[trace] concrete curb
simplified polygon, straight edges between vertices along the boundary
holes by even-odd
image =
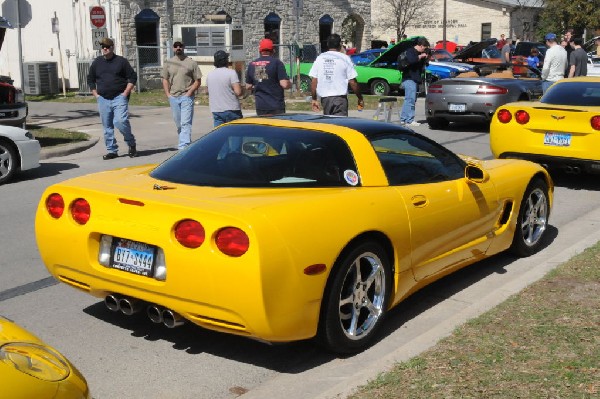
[[[93,137],[88,140],[75,143],[49,147],[42,148],[40,154],[40,160],[46,160],[55,157],[63,156],[81,152],[88,149],[92,147],[99,141],[99,137]]]

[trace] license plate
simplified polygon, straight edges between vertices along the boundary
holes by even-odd
[[[547,132],[544,138],[544,145],[557,146],[570,146],[571,140],[571,134],[567,133],[563,133]]]
[[[457,104],[449,103],[448,106],[448,110],[451,112],[465,112],[466,110],[466,104]]]
[[[114,238],[113,243],[113,249],[111,267],[139,275],[151,277],[153,273],[154,260],[156,251],[156,247],[151,245],[135,241],[119,238]]]
[[[8,117],[7,116],[7,114],[3,112],[0,112],[0,118]]]

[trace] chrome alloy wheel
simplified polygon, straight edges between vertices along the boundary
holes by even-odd
[[[339,321],[346,337],[352,340],[359,340],[368,334],[377,323],[384,310],[386,293],[385,288],[385,270],[378,256],[370,252],[366,252],[359,255],[348,269],[343,281],[339,302]]]
[[[538,188],[531,191],[524,204],[525,207],[523,217],[520,226],[524,243],[528,246],[532,246],[538,243],[546,229],[548,221],[548,206],[546,194],[542,189]]]

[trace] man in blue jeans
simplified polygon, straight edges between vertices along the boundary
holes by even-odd
[[[405,96],[403,105],[400,116],[400,124],[410,126],[418,126],[421,124],[414,120],[415,116],[415,106],[417,98],[419,84],[422,82],[422,76],[425,65],[429,56],[426,52],[430,45],[427,39],[423,37],[419,37],[413,47],[410,47],[405,51],[408,64],[402,71],[402,81],[401,85],[404,90]]]
[[[173,118],[177,128],[178,138],[178,149],[181,150],[186,148],[191,142],[191,134],[194,109],[194,101],[196,92],[200,85],[202,76],[198,64],[184,53],[184,46],[182,42],[177,41],[173,43],[174,51],[174,56],[165,62],[161,75],[164,92],[168,99],[171,107]]]
[[[103,160],[110,160],[118,157],[118,146],[114,134],[115,127],[122,133],[129,148],[128,155],[134,158],[137,154],[136,141],[131,129],[128,112],[128,104],[129,96],[137,80],[137,75],[125,57],[114,54],[114,41],[105,37],[100,43],[102,55],[96,58],[91,64],[87,78],[87,82],[94,96],[97,100],[99,112],[103,126],[105,143],[108,153],[103,156]]]

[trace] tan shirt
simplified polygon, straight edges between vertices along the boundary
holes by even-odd
[[[181,60],[176,55],[165,62],[163,68],[161,75],[162,78],[168,81],[169,85],[169,91],[172,96],[179,96],[185,94],[196,80],[200,80],[202,76],[197,62],[188,57]]]

